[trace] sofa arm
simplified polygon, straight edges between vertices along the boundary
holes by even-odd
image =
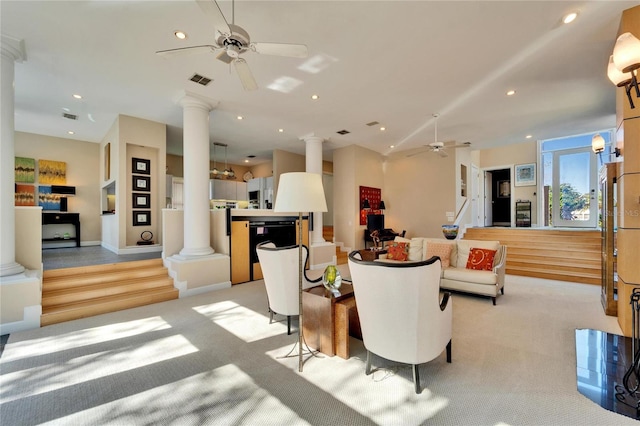
[[[507,246],[502,244],[496,254],[496,258],[494,260],[494,264],[493,271],[497,276],[497,284],[499,289],[503,288],[505,279],[506,262],[507,250]]]

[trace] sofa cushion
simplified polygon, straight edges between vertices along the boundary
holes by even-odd
[[[498,279],[497,275],[491,271],[483,271],[460,268],[453,268],[451,267],[443,270],[442,277],[446,279],[465,282],[490,285],[495,285]]]
[[[465,268],[469,255],[471,248],[481,248],[493,250],[498,250],[500,246],[499,241],[492,241],[470,240],[463,239],[461,240],[457,240],[457,262],[456,267],[461,268]]]
[[[471,248],[469,256],[466,265],[466,269],[477,270],[492,271],[493,263],[496,252],[496,250],[485,249],[479,248]]]
[[[457,246],[456,241],[447,240],[440,238],[424,238],[423,260],[428,259],[427,254],[427,249],[430,244],[447,244],[451,246],[450,259],[450,266],[457,267]],[[466,265],[466,257],[465,262],[463,266]]]
[[[441,260],[442,264],[442,268],[446,268],[450,266],[450,259],[452,248],[452,244],[442,243],[429,242],[427,245],[425,260],[430,258],[433,256],[439,256]]]
[[[387,247],[387,254],[386,258],[390,260],[406,261],[408,258],[408,248],[407,243],[403,242],[395,242]]]

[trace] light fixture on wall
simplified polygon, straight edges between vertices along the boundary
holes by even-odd
[[[631,109],[635,108],[631,93],[632,88],[635,88],[636,97],[640,98],[640,88],[638,84],[638,69],[640,69],[640,40],[628,31],[618,37],[613,51],[613,55],[610,56],[607,73],[610,80],[618,87],[624,87]]]
[[[595,134],[592,138],[592,144],[591,142],[592,149],[594,153],[599,154],[603,152],[604,150],[605,145],[605,141],[603,137],[599,134]]]

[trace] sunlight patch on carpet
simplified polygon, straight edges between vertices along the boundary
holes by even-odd
[[[225,425],[254,425],[265,424],[264,412],[268,414],[270,424],[303,425],[309,424],[276,398],[255,383],[249,376],[232,363],[219,368],[198,374],[170,383],[61,418],[56,421],[66,424],[116,424],[123,425],[144,424],[148,425],[161,424],[192,425],[210,424]]]
[[[53,391],[139,368],[156,363],[180,357],[199,350],[180,334],[168,337],[111,350],[96,352],[80,356],[77,350],[51,357],[49,362],[40,364],[36,367],[1,374],[0,403]]]
[[[13,361],[27,356],[34,357],[96,344],[126,338],[151,332],[171,328],[160,316],[141,319],[74,331],[61,334],[15,342],[11,342],[12,351],[8,351],[3,354],[3,362]]]
[[[200,314],[205,316],[218,325],[246,342],[252,342],[264,339],[285,333],[287,329],[285,324],[276,323],[269,324],[269,317],[258,313],[252,310],[231,301],[226,301],[217,303],[195,307],[193,309]]]
[[[426,381],[423,377],[423,389],[421,394],[415,394],[414,387],[411,377],[411,366],[393,363],[389,366],[376,368],[370,376],[365,375],[365,362],[366,352],[361,341],[352,338],[351,358],[346,360],[336,356],[332,357],[321,354],[317,357],[304,356],[303,373],[298,372],[298,357],[282,358],[292,347],[288,346],[267,352],[267,355],[294,371],[302,378],[330,394],[344,404],[379,424],[391,424],[418,425],[433,417],[449,405],[449,399],[432,393],[425,385]],[[404,374],[397,374],[400,370]]]

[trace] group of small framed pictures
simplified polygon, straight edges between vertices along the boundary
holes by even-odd
[[[150,160],[137,158],[133,157],[132,160],[132,191],[132,203],[133,209],[151,209],[151,197]],[[151,225],[151,210],[133,210],[133,226],[147,226]]]

